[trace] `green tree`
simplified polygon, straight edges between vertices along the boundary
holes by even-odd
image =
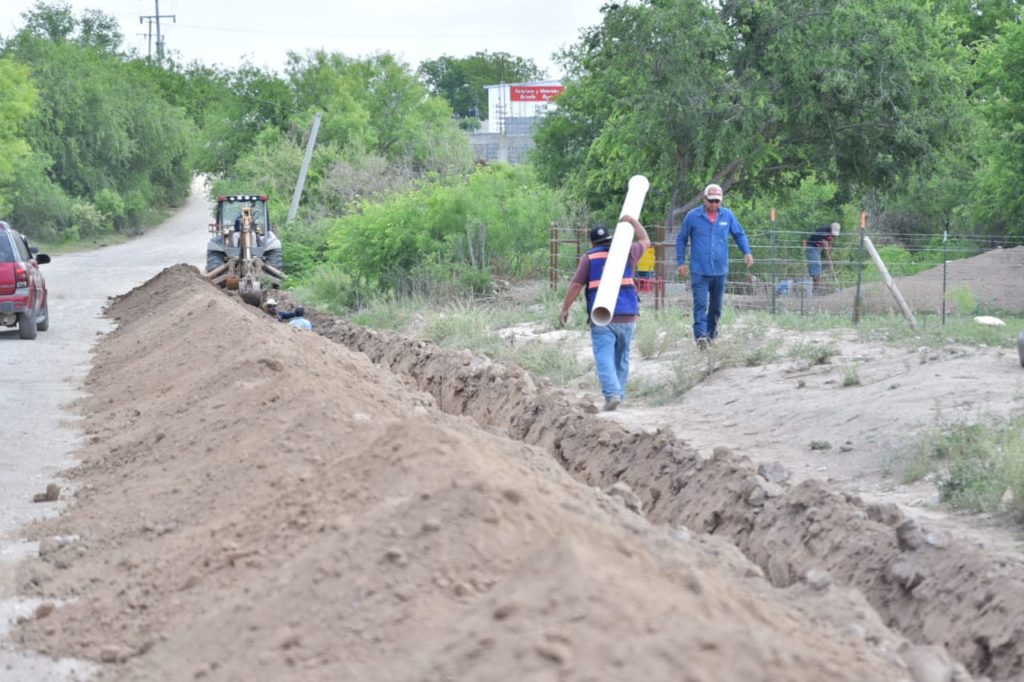
[[[105,206],[123,206],[121,215],[108,215],[117,229],[134,228],[150,207],[175,203],[187,193],[190,179],[189,151],[193,130],[184,110],[165,101],[156,67],[115,53],[120,40],[114,21],[97,12],[85,12],[81,20],[73,18],[65,5],[39,5],[26,14],[26,26],[4,45],[3,55],[27,66],[39,97],[25,126],[25,139],[35,154],[18,166],[14,214],[42,221],[37,228],[54,235],[78,226],[83,234],[96,231],[95,215],[105,215],[102,210],[88,205],[105,191],[108,199],[116,195],[119,201],[105,201]],[[44,178],[33,177],[33,173],[44,173]],[[40,202],[38,206],[25,205],[30,201]]]
[[[979,42],[997,35],[999,31],[999,25],[1005,22],[1020,23],[1024,10],[1024,5],[1018,0],[941,0],[940,4],[959,27],[962,43],[967,46],[973,46]]]
[[[78,27],[78,22],[73,14],[69,3],[65,2],[46,3],[40,0],[31,8],[21,14],[26,23],[19,34],[43,38],[55,43],[63,43],[69,40]]]
[[[5,103],[0,109],[0,215],[7,215],[13,208],[11,197],[13,193],[13,184],[19,164],[31,155],[31,148],[24,136],[25,124],[34,112],[38,98],[37,93],[30,79],[30,72],[26,67],[8,58],[0,58],[0,102]]]
[[[981,47],[978,63],[979,77],[976,97],[985,120],[985,127],[980,145],[982,161],[971,203],[971,216],[987,227],[987,232],[1002,231],[1016,235],[1024,235],[1024,124],[1024,24],[1010,22],[1002,25],[1001,35]]]
[[[838,185],[837,203],[859,188],[888,187],[901,173],[935,158],[936,151],[957,138],[964,100],[959,70],[964,57],[947,18],[915,0],[867,0],[856,3],[834,3],[829,0],[727,1],[715,6],[700,0],[646,0],[635,5],[606,5],[602,24],[586,32],[581,42],[563,56],[571,77],[557,109],[541,126],[535,159],[545,180],[564,183],[594,206],[604,206],[619,198],[629,176],[643,170],[652,177],[652,208],[664,210],[671,223],[696,202],[702,186],[711,181],[748,193],[798,182],[808,172]]]
[[[417,71],[432,94],[444,97],[457,117],[486,118],[488,107],[488,96],[484,86],[505,83],[515,83],[535,81],[545,77],[543,71],[530,59],[513,56],[503,52],[492,53],[481,51],[467,57],[460,58],[444,55],[436,59],[423,62]]]
[[[379,154],[393,164],[408,166],[418,173],[436,172],[444,174],[465,172],[471,167],[472,157],[468,142],[451,119],[451,110],[440,98],[432,97],[403,64],[388,53],[358,60],[319,51],[303,57],[291,54],[287,71],[302,115],[295,122],[303,131],[315,110],[324,114],[320,140],[338,144],[342,149]]]
[[[221,72],[193,67],[188,74],[188,80],[196,89],[194,95],[184,96],[201,129],[195,151],[195,161],[197,168],[206,172],[220,174],[227,172],[240,158],[253,149],[258,135],[268,128],[283,132],[288,130],[296,106],[293,92],[288,82],[272,72],[247,64],[234,71]]]

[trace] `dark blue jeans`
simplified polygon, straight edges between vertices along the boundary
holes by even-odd
[[[694,318],[693,330],[695,338],[705,337],[711,339],[717,338],[717,324],[721,316],[723,304],[726,275],[697,275],[691,273],[691,283],[693,295],[694,308],[693,312]]]

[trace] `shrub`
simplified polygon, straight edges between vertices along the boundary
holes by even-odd
[[[425,182],[417,190],[394,194],[379,203],[360,202],[359,212],[334,220],[329,228],[327,258],[356,275],[374,282],[383,290],[400,290],[414,287],[414,273],[432,268],[439,263],[448,264],[471,289],[479,292],[491,275],[507,278],[539,274],[547,265],[549,224],[564,210],[558,193],[539,185],[529,168],[498,166],[482,168],[466,180]],[[476,270],[480,273],[471,277],[470,270]]]
[[[65,238],[71,239],[70,233],[73,229],[75,234],[74,239],[96,236],[109,231],[109,224],[104,215],[91,203],[81,200],[74,200],[71,205],[71,215],[72,227],[66,231]]]
[[[327,265],[320,267],[303,280],[297,288],[299,297],[319,307],[325,308],[336,314],[342,315],[359,308],[373,297],[373,292],[370,288],[339,268]]]
[[[93,202],[98,211],[102,214],[114,230],[119,230],[124,227],[125,215],[125,201],[117,191],[112,189],[107,188],[99,191],[95,196]]]

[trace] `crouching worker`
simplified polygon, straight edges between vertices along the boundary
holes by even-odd
[[[624,399],[629,370],[631,342],[639,313],[639,300],[634,280],[638,261],[651,245],[647,230],[632,216],[623,215],[620,220],[631,224],[635,232],[624,270],[621,274],[622,279],[611,322],[607,326],[594,325],[589,319],[607,259],[613,235],[607,227],[599,225],[588,231],[592,248],[581,257],[560,310],[560,322],[563,327],[567,323],[570,309],[582,290],[586,287],[587,307],[596,372],[604,398],[604,411],[615,410]]]
[[[288,323],[292,327],[312,331],[312,323],[304,317],[304,307],[298,305],[294,310]]]

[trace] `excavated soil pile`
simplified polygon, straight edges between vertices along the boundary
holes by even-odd
[[[81,406],[87,443],[69,477],[78,491],[65,515],[35,525],[41,556],[21,566],[23,592],[44,601],[12,634],[29,649],[102,661],[101,679],[132,680],[918,680],[968,680],[942,645],[976,672],[1001,680],[1024,675],[1021,566],[929,535],[888,508],[867,508],[814,482],[790,489],[723,450],[706,460],[661,432],[639,435],[580,411],[561,395],[517,369],[313,315],[324,336],[293,330],[213,289],[194,268],[177,265],[110,305],[120,327],[100,342]]]
[[[988,311],[1001,311],[1016,314],[1024,313],[1024,245],[1008,249],[994,249],[973,257],[949,261],[945,274],[948,290],[965,289],[969,291],[981,308]],[[917,310],[934,310],[941,307],[942,294],[943,268],[939,266],[899,280],[900,291]],[[946,310],[956,311],[956,296],[949,296]],[[958,310],[962,314],[972,314],[974,310]]]
[[[859,588],[888,624],[916,642],[945,647],[974,673],[998,680],[1024,680],[1024,565],[1019,554],[1007,555],[921,527],[893,504],[867,505],[857,497],[834,491],[814,479],[791,487],[786,484],[787,473],[771,466],[754,469],[748,460],[719,447],[711,458],[702,457],[671,436],[667,429],[635,433],[614,422],[584,413],[562,393],[551,390],[543,380],[539,388],[529,374],[464,353],[445,351],[427,343],[366,329],[331,316],[313,314],[321,333],[358,350],[397,373],[414,379],[447,412],[472,416],[479,424],[548,451],[579,480],[601,488],[623,481],[639,494],[647,517],[657,523],[683,526],[729,539],[779,587],[787,587],[809,575],[824,575],[839,584]]]
[[[897,288],[910,309],[916,313],[942,313],[944,295],[948,314],[1024,314],[1024,245],[1007,249],[994,249],[976,256],[948,261],[945,273],[940,265],[909,276],[899,277],[892,273]],[[854,308],[857,290],[854,282],[848,282],[838,291],[801,297],[794,290],[785,296],[772,297],[770,284],[764,282],[753,284],[735,282],[730,287],[729,304],[740,309],[769,309],[775,304],[783,310],[816,311],[849,314]],[[889,313],[900,315],[902,310],[893,295],[884,283],[877,280],[877,272],[870,258],[865,255],[865,269],[872,272],[874,281],[862,282],[860,304],[862,312],[876,314]],[[690,294],[680,290],[680,297],[671,304],[690,308]],[[823,290],[828,291],[832,284],[825,275]]]
[[[912,311],[938,313],[942,311],[944,277],[946,281],[946,311],[950,313],[973,314],[976,309],[958,310],[959,291],[969,293],[970,304],[984,312],[1024,314],[1024,245],[1008,249],[994,249],[973,257],[949,261],[944,272],[941,265],[913,275],[895,279],[898,289]],[[889,290],[880,281],[864,284],[862,292],[862,305],[865,312],[893,312],[899,314],[899,307]],[[852,308],[856,289],[849,285],[841,292],[808,300],[807,303],[826,308],[834,307],[841,301],[845,309]],[[865,267],[874,269],[869,259]]]

